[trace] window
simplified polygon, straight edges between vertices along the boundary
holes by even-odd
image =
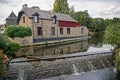
[[[25,17],[23,17],[23,23],[25,23]]]
[[[41,35],[42,37],[43,30],[42,32],[42,27],[38,27],[37,32],[38,30],[38,35]]]
[[[83,28],[81,28],[81,33],[83,33]]]
[[[38,22],[38,16],[34,16],[34,22]]]
[[[63,34],[63,28],[60,28],[60,34]]]
[[[67,28],[67,34],[70,34],[70,28]]]
[[[52,19],[53,24],[56,24],[57,18],[56,20],[57,16],[55,14],[52,18]]]
[[[51,35],[55,35],[55,27],[51,27]]]
[[[36,23],[40,22],[39,21],[39,14],[38,13],[34,13],[33,15],[32,13],[33,19],[33,21]]]

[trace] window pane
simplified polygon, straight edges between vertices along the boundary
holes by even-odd
[[[38,35],[42,35],[42,27],[38,27]]]
[[[53,27],[51,27],[51,35],[55,35],[55,28]]]

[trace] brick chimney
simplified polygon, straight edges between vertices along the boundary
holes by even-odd
[[[27,9],[27,4],[25,4],[21,6],[25,9],[26,7]]]

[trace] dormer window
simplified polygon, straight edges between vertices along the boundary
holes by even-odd
[[[40,22],[39,21],[39,15],[40,14],[37,13],[33,14],[33,21],[36,23]]]
[[[38,20],[38,16],[34,16],[34,22],[36,22],[37,24]]]
[[[55,14],[52,18],[51,16],[53,24],[56,24],[57,18],[57,16]]]

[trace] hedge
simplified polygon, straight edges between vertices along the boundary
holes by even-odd
[[[22,37],[31,36],[32,34],[30,27],[26,27],[15,25],[11,25],[13,26],[10,26],[6,28],[4,33],[8,36],[12,38],[17,37]]]

